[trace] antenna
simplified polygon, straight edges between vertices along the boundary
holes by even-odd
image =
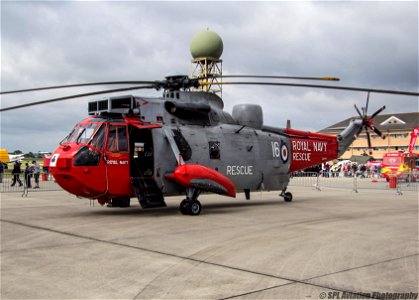
[[[201,31],[194,36],[190,44],[190,50],[193,58],[191,61],[191,72],[190,74],[191,78],[195,78],[200,79],[201,86],[197,89],[199,90],[207,92],[219,93],[222,97],[222,86],[219,81],[222,74],[222,59],[220,59],[223,51],[223,44],[222,40],[218,34],[212,31],[207,28],[207,30]]]

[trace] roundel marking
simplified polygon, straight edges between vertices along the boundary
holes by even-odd
[[[281,140],[280,153],[281,160],[285,163],[288,161],[288,153],[289,153],[287,145],[282,141]]]

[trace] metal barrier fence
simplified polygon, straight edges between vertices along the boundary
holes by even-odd
[[[405,177],[407,178],[397,178],[397,182],[396,186],[397,194],[402,195],[404,191],[405,192],[418,192],[419,188],[419,178],[415,176],[416,177],[410,176]]]
[[[297,172],[292,175],[289,186],[296,186],[311,187],[319,191],[325,188],[332,188],[347,189],[357,193],[363,189],[376,189],[394,191],[396,194],[401,195],[405,192],[418,192],[419,188],[419,177],[415,174],[409,174],[399,178],[395,178],[389,181],[374,174],[373,175],[361,174],[353,176],[345,175],[342,173],[338,174],[334,173],[326,173],[322,172],[318,173],[310,172]]]
[[[63,189],[55,182],[54,178],[50,175],[45,174],[41,174],[39,181],[39,188],[36,188],[34,175],[25,178],[24,173],[19,174],[19,176],[14,179],[16,177],[10,173],[3,173],[0,182],[0,193],[22,193],[22,196],[26,196],[29,192],[48,191],[58,191]]]
[[[316,190],[320,191],[324,188],[332,188],[347,189],[357,193],[361,189],[376,189],[393,191],[400,196],[405,192],[419,192],[419,178],[417,173],[410,174],[401,178],[397,178],[392,182],[388,182],[384,179],[377,176],[367,177],[369,176],[344,176],[343,172],[338,175],[331,173],[297,172],[292,175],[289,186],[294,186],[311,187]],[[51,175],[45,175],[40,177],[39,182],[39,188],[35,188],[34,180],[33,176],[26,180],[24,174],[20,174],[19,178],[21,185],[18,180],[13,184],[14,175],[10,173],[3,173],[2,180],[0,180],[0,193],[22,193],[22,196],[27,196],[29,193],[41,191],[58,191],[62,190]],[[31,187],[27,186],[30,181]]]

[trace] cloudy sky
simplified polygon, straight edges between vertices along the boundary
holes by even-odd
[[[174,2],[131,2],[69,1],[33,2],[1,1],[1,91],[6,90],[75,83],[122,80],[158,80],[169,74],[180,73],[189,74],[191,57],[188,45],[195,33],[208,28],[218,33],[223,38],[224,50],[222,57],[224,74],[292,75],[301,76],[335,76],[342,79],[338,85],[418,91],[418,2],[383,1],[365,2],[340,1],[334,2]],[[265,125],[284,127],[287,119],[291,119],[293,128],[316,131],[356,114],[352,104],[365,105],[366,93],[276,87],[224,86],[223,97],[226,111],[231,112],[233,105],[240,103],[258,103],[264,108]],[[25,152],[52,151],[76,123],[87,116],[87,102],[92,99],[81,98],[58,103],[27,108],[1,113],[1,147],[13,151],[18,149]],[[387,106],[386,113],[418,111],[418,97],[372,94],[370,106],[371,113],[383,105]],[[95,90],[80,88],[1,96],[1,107]],[[159,96],[161,92],[140,91],[133,94]]]

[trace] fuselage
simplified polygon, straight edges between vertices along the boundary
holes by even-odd
[[[285,190],[292,172],[338,158],[340,148],[336,137],[302,131],[261,126],[254,128],[241,124],[222,110],[222,101],[217,97],[202,98],[202,93],[193,93],[179,105],[174,99],[160,98],[150,99],[138,98],[137,114],[104,113],[90,117],[79,123],[54,152],[51,159],[50,168],[58,184],[71,193],[81,197],[98,199],[102,204],[115,197],[134,196],[135,192],[132,185],[132,178],[147,178],[153,181],[165,196],[183,193],[185,189],[170,177],[179,164],[189,164],[206,166],[229,178],[234,185],[237,191],[250,190]],[[191,96],[201,96],[198,104],[187,106]]]

